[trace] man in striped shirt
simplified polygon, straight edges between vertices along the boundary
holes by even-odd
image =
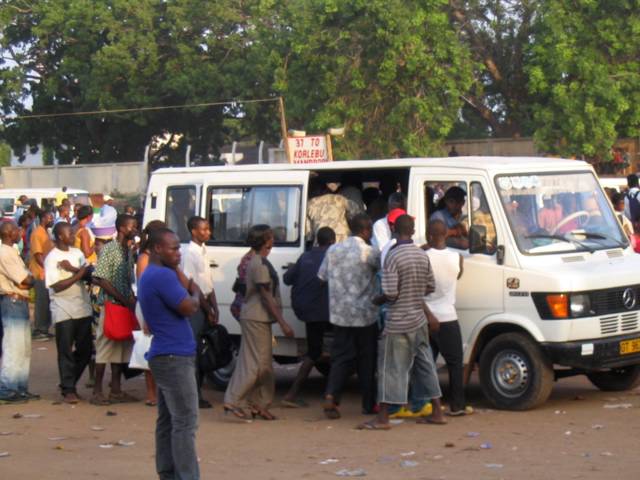
[[[429,327],[437,331],[437,320],[431,315],[427,316],[427,308],[424,302],[424,296],[435,289],[434,276],[426,253],[413,243],[412,237],[415,232],[413,218],[404,214],[396,220],[395,229],[398,240],[387,256],[383,267],[382,286],[384,299],[389,305],[384,329],[379,347],[378,364],[378,400],[380,404],[380,412],[375,420],[361,424],[360,429],[383,430],[390,429],[388,409],[390,405],[407,405],[409,385],[411,380],[412,397],[421,400],[432,400],[433,413],[418,423],[446,424],[442,413],[440,400],[441,394],[435,365],[429,341]]]

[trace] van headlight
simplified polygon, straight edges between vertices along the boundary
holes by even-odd
[[[570,299],[570,312],[572,317],[580,317],[589,316],[591,313],[591,305],[590,298],[588,294],[580,293],[582,294],[571,294]]]

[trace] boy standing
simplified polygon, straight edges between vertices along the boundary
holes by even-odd
[[[463,357],[462,338],[455,307],[457,281],[463,274],[463,258],[459,253],[446,247],[447,226],[440,220],[432,220],[429,225],[429,249],[427,254],[435,273],[436,290],[426,297],[426,302],[431,312],[438,320],[440,324],[439,331],[431,336],[431,346],[433,350],[434,362],[439,352],[444,357],[449,374],[450,396],[450,411],[446,413],[451,416],[458,416],[465,415],[465,403],[463,377]]]
[[[89,270],[85,257],[79,249],[73,248],[74,238],[70,224],[65,222],[58,222],[54,228],[55,248],[48,254],[45,263],[45,282],[50,291],[50,303],[52,319],[54,323],[61,391],[65,403],[74,404],[79,401],[76,391],[76,384],[91,359],[92,343],[92,308],[87,288],[84,284],[83,279]]]

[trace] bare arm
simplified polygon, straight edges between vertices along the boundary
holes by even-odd
[[[50,286],[56,293],[63,291],[69,288],[82,279],[85,274],[87,269],[86,265],[81,266],[72,276],[66,279],[58,281]]]
[[[266,285],[258,285],[258,290],[260,294],[262,302],[270,315],[276,319],[286,337],[294,337],[294,332],[288,324],[283,318],[281,309],[278,306],[273,296]]]
[[[97,277],[93,277],[94,283],[104,290],[107,294],[114,298],[120,303],[131,308],[135,308],[135,300],[132,296],[130,299],[125,298],[109,281],[102,278]]]
[[[34,282],[34,277],[30,274],[18,284],[18,288],[26,290],[30,289],[33,286]]]
[[[188,295],[180,303],[177,308],[178,313],[183,316],[189,317],[196,313],[200,307],[200,298],[202,295],[202,293],[195,283],[191,280],[189,280],[187,289]]]
[[[80,248],[86,258],[88,258],[95,253],[95,249],[90,243],[90,236],[86,229],[83,229],[80,233]]]
[[[41,252],[40,252],[33,253],[33,254],[37,264],[41,267],[44,268],[44,257],[42,253]]]
[[[149,256],[147,253],[143,252],[138,257],[136,264],[136,277],[138,281],[142,275],[144,271],[147,267],[149,263]]]
[[[459,273],[457,277],[457,279],[460,279],[462,277],[464,270],[464,259],[462,255],[459,255],[459,260],[460,258],[459,265]]]

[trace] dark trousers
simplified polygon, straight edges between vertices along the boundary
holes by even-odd
[[[333,326],[333,341],[331,349],[331,367],[327,387],[326,394],[332,396],[335,402],[339,403],[341,394],[347,379],[351,374],[355,363],[362,395],[362,407],[364,412],[370,413],[375,405],[375,393],[376,389],[375,374],[378,329],[376,323],[366,327],[351,327]]]
[[[190,317],[190,323],[196,343],[198,347],[196,351],[195,370],[198,398],[202,398],[201,389],[204,378],[204,373],[200,368],[200,360],[198,355],[199,349],[199,342],[202,335],[207,324],[206,318],[203,311],[200,308],[195,314]]]
[[[35,280],[34,284],[35,294],[34,317],[34,333],[48,333],[51,323],[50,300],[49,293],[49,289],[47,288],[44,280]]]
[[[196,480],[200,478],[199,469],[195,445],[195,439],[198,421],[198,400],[195,376],[195,356],[185,357],[170,355],[152,357],[149,362],[150,369],[157,384],[158,406],[158,414],[155,437],[156,443],[156,469],[160,480]]]
[[[458,321],[440,322],[440,328],[438,333],[431,335],[430,340],[435,362],[439,353],[442,354],[447,366],[449,377],[449,394],[450,410],[454,412],[464,410],[465,406],[465,400],[463,376],[463,352],[461,332]]]
[[[69,393],[76,393],[76,384],[82,375],[91,358],[92,348],[92,333],[91,329],[92,317],[87,317],[79,319],[71,319],[55,323],[55,336],[57,351],[58,365],[60,380],[60,387],[63,395]]]

